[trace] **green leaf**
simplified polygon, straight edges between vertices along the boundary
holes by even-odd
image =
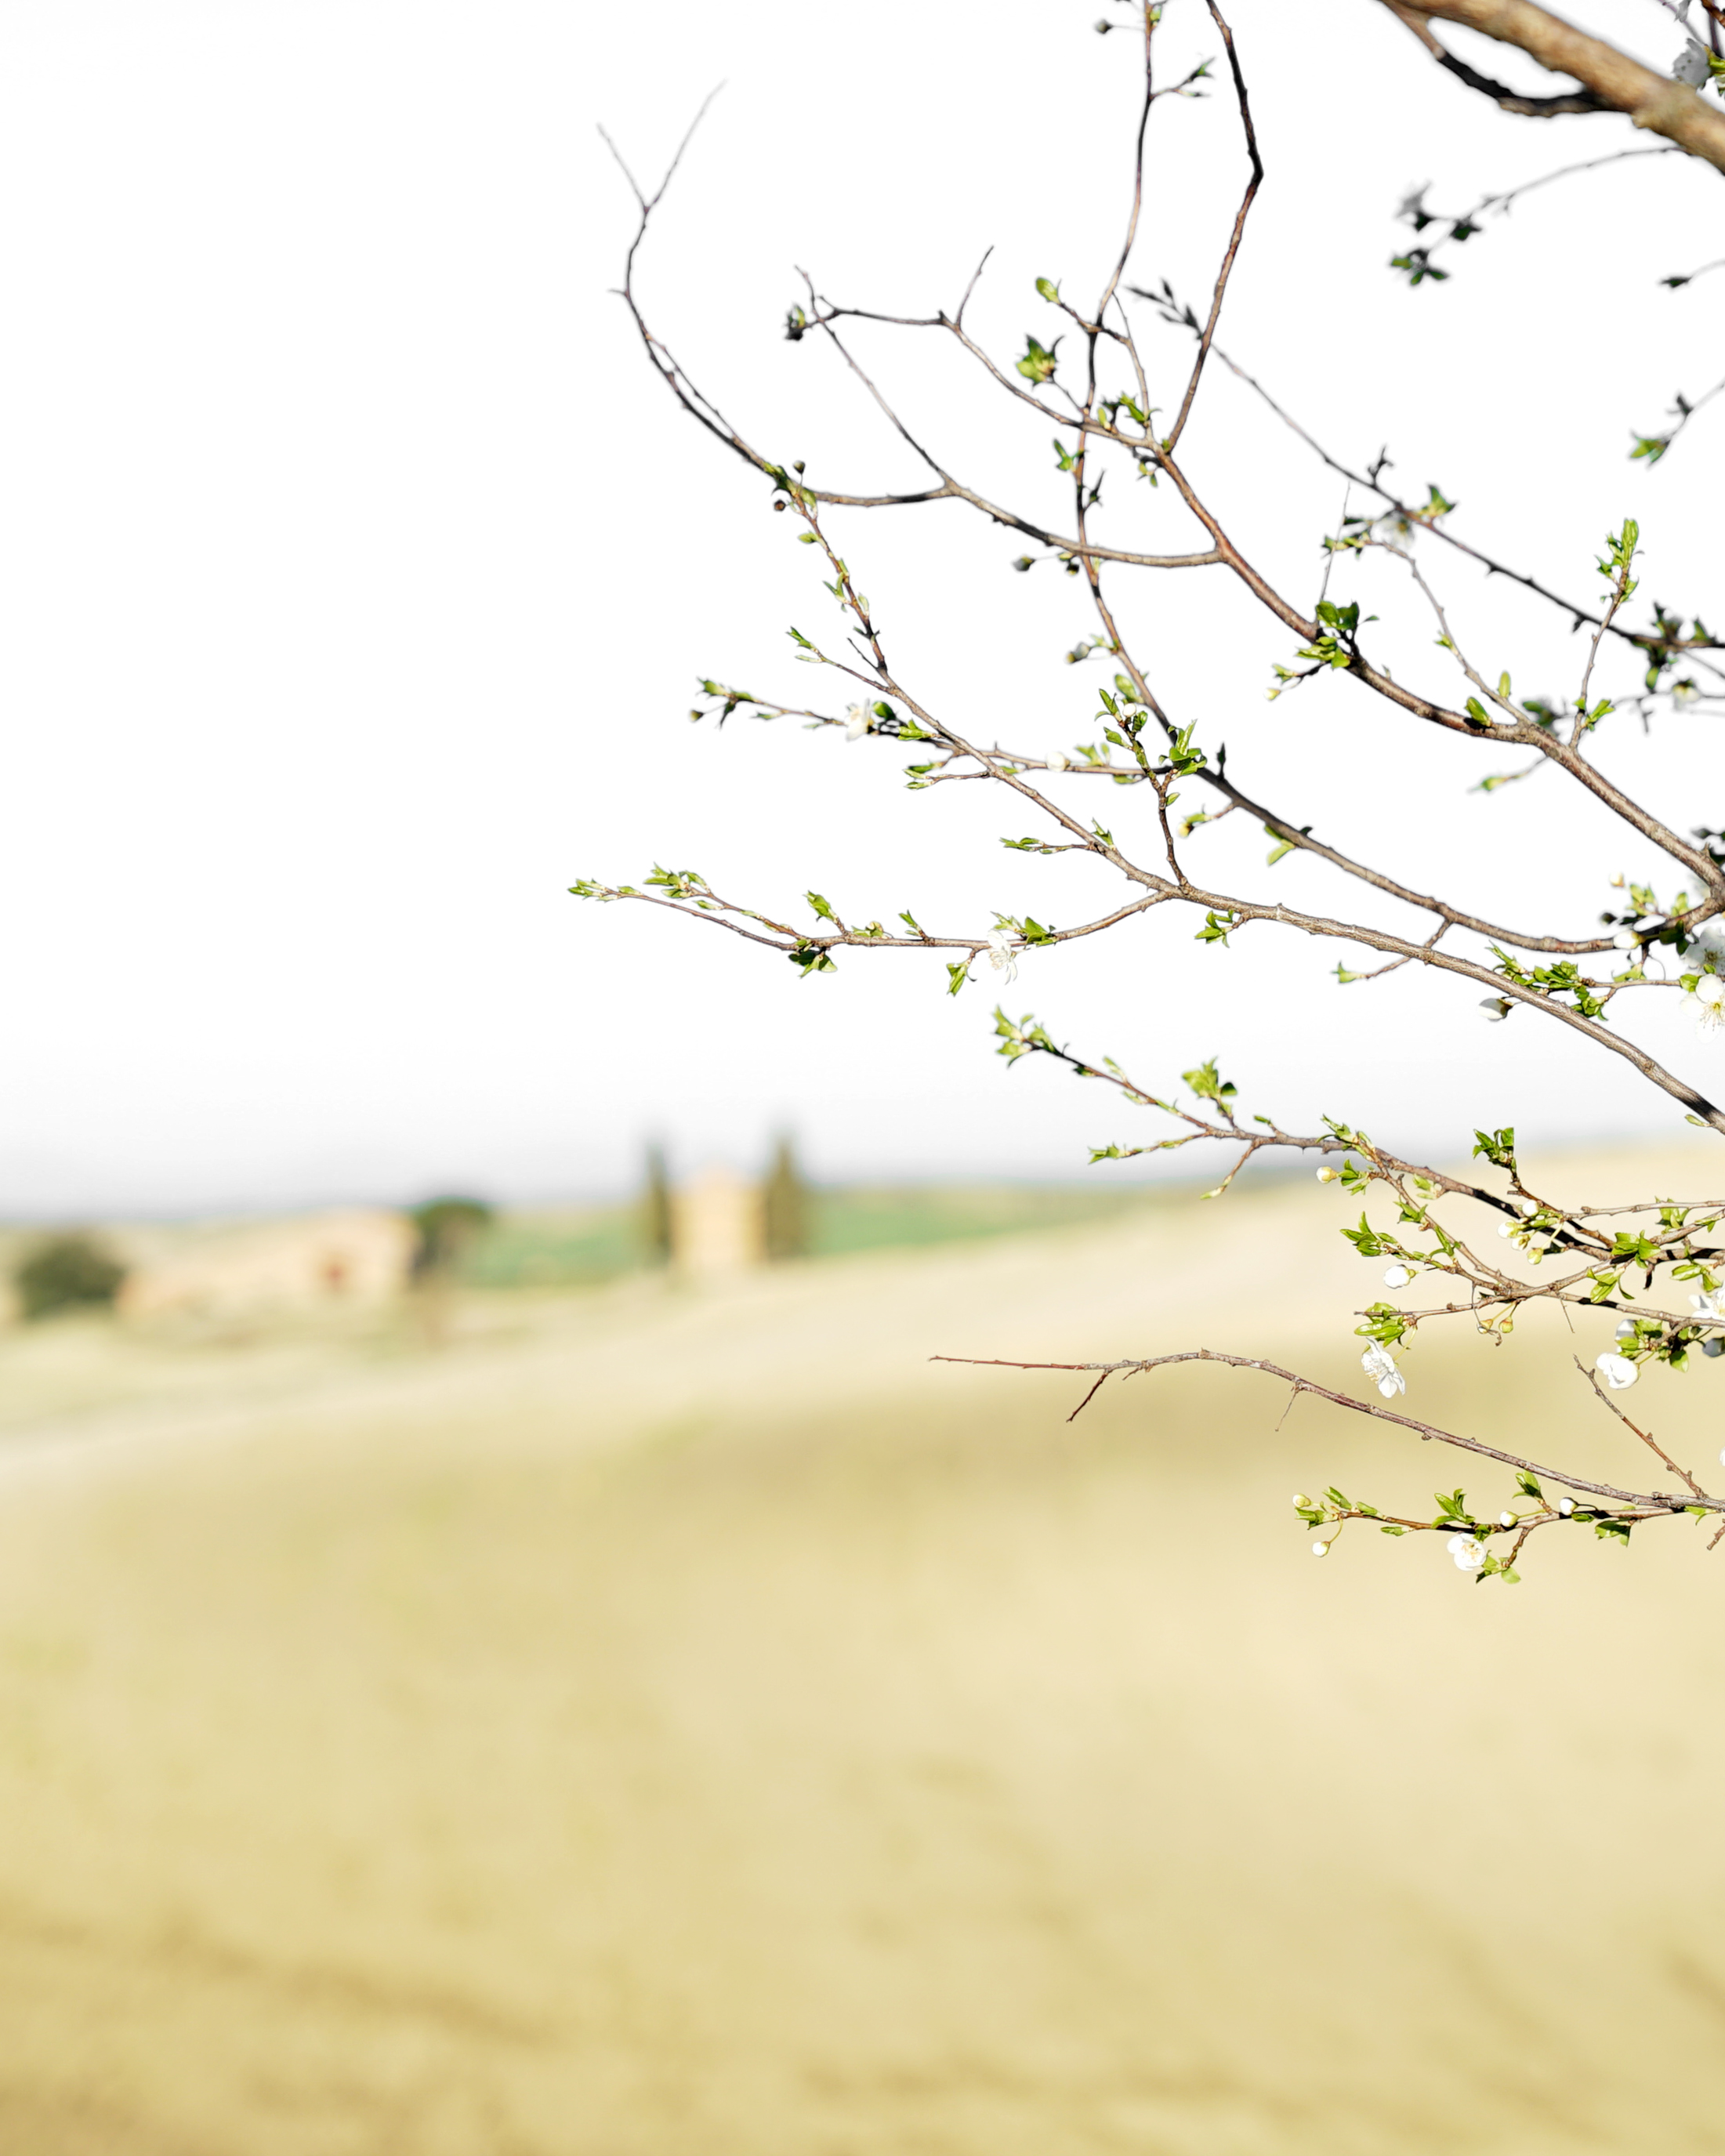
[[[1219,1103],[1237,1097],[1237,1087],[1231,1082],[1221,1080],[1219,1075],[1217,1058],[1211,1058],[1195,1069],[1183,1073],[1183,1081],[1197,1097],[1215,1100]]]
[[[1266,824],[1263,828],[1265,834],[1276,843],[1266,858],[1266,866],[1273,866],[1291,852],[1296,850],[1297,839],[1285,836]],[[1312,826],[1301,827],[1299,837],[1309,835]]]
[[[1034,336],[1027,334],[1025,352],[1015,363],[1015,370],[1030,383],[1040,386],[1052,377],[1056,369],[1058,345],[1060,340],[1057,338],[1052,346],[1045,347]]]

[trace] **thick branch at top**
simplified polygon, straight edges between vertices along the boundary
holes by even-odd
[[[1532,116],[1609,110],[1625,114],[1636,126],[1667,138],[1682,150],[1725,172],[1725,110],[1705,100],[1693,88],[1658,73],[1530,0],[1383,0],[1451,73],[1509,110]],[[1434,19],[1462,25],[1524,52],[1551,72],[1570,76],[1582,85],[1583,93],[1545,99],[1524,98],[1477,74],[1445,48],[1429,27]]]

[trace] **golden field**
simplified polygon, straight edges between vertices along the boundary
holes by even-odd
[[[1210,1368],[1113,1383],[1070,1426],[1077,1379],[930,1364],[932,1353],[1079,1356],[1202,1344],[1271,1355],[1358,1386],[1352,1312],[1378,1281],[1334,1233],[1347,1202],[1304,1179],[993,1244],[820,1261],[696,1296],[642,1279],[583,1294],[473,1296],[439,1347],[405,1320],[220,1339],[50,1322],[0,1345],[0,2151],[33,2156],[1198,2156],[1725,2149],[1725,1560],[1687,1521],[1640,1531],[1626,1553],[1573,1529],[1535,1538],[1518,1588],[1457,1574],[1435,1537],[1388,1542],[1353,1526],[1318,1564],[1287,1498],[1332,1481],[1389,1507],[1462,1481],[1495,1512],[1509,1481],[1313,1402],[1257,1376]],[[1656,1485],[1543,1326],[1502,1349],[1434,1333],[1409,1356],[1409,1409]],[[1725,1364],[1635,1394],[1681,1458],[1711,1463],[1725,1438]]]

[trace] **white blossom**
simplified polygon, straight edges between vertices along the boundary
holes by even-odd
[[[1615,1330],[1615,1337],[1620,1341],[1636,1338],[1638,1330],[1635,1319],[1625,1317],[1620,1321]]]
[[[1633,1386],[1638,1381],[1639,1371],[1635,1363],[1620,1355],[1608,1352],[1596,1357],[1595,1367],[1611,1389],[1624,1389]]]
[[[865,702],[853,705],[847,708],[845,732],[847,742],[855,742],[865,735],[872,729],[875,716],[870,705]]]
[[[1706,84],[1709,77],[1708,57],[1706,47],[1692,38],[1674,63],[1671,72],[1673,79],[1692,88],[1698,88]]]
[[[1498,997],[1483,998],[1479,1007],[1485,1014],[1488,1022],[1501,1023],[1510,1014],[1511,1004],[1507,999]]]
[[[1480,1571],[1486,1561],[1486,1553],[1481,1542],[1471,1533],[1461,1532],[1449,1538],[1446,1547],[1459,1570],[1470,1573]]]
[[[1682,960],[1686,967],[1696,970],[1725,971],[1725,923],[1714,918],[1688,935],[1688,948]]]
[[[1725,1323],[1725,1310],[1720,1307],[1720,1296],[1725,1291],[1712,1291],[1691,1296],[1689,1299],[1695,1315],[1691,1322],[1697,1324],[1710,1323]]]
[[[1717,973],[1710,971],[1701,973],[1694,993],[1683,999],[1697,1018],[1700,1029],[1705,1032],[1725,1026],[1725,981]]]
[[[1388,1399],[1406,1392],[1405,1380],[1392,1358],[1383,1346],[1373,1344],[1361,1356],[1362,1369],[1376,1384],[1381,1396]]]
[[[1696,682],[1692,679],[1685,677],[1673,684],[1671,693],[1674,706],[1681,707],[1697,700],[1701,692]]]
[[[1399,511],[1391,511],[1378,518],[1371,526],[1371,536],[1373,541],[1389,549],[1405,555],[1411,553],[1417,528],[1408,516]]]
[[[1393,1290],[1405,1287],[1413,1281],[1414,1275],[1404,1265],[1399,1264],[1388,1268],[1383,1277],[1384,1285]]]
[[[998,928],[989,933],[986,954],[991,968],[1004,976],[1002,986],[1009,984],[1016,978],[1017,970],[1011,930]],[[978,951],[969,962],[972,974],[984,954]]]

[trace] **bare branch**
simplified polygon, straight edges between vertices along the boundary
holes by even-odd
[[[1188,1363],[1209,1363],[1260,1372],[1343,1409],[1410,1430],[1422,1439],[1454,1447],[1564,1486],[1627,1505],[1650,1517],[1689,1510],[1691,1503],[1713,1512],[1725,1512],[1725,1499],[1702,1496],[1683,1502],[1660,1493],[1642,1493],[1585,1479],[1373,1404],[1355,1399],[1265,1359],[1200,1348],[1141,1358],[1122,1359],[1107,1363],[1020,1361],[1014,1358],[935,1355],[931,1361],[988,1367],[1089,1373],[1136,1374]]]

